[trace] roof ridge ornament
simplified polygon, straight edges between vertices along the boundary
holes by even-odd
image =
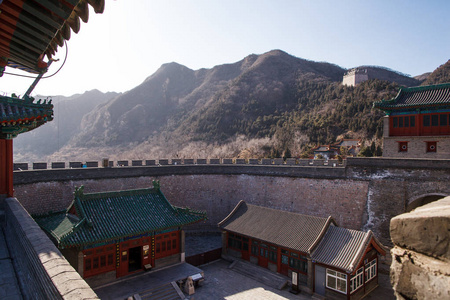
[[[160,189],[161,185],[159,180],[154,180],[152,181],[153,187],[156,191],[160,191]]]
[[[81,187],[75,187],[75,190],[73,194],[74,194],[74,198],[78,198],[80,199],[84,197],[84,185],[79,186]]]

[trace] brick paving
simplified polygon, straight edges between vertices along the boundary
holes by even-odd
[[[23,299],[21,293],[16,276],[15,272],[9,252],[7,247],[6,242],[3,231],[3,227],[4,226],[0,225],[0,286],[0,299],[16,300]]]
[[[312,296],[303,292],[296,295],[289,292],[289,287],[286,287],[281,290],[265,285],[265,284],[241,274],[229,268],[230,263],[224,260],[221,260],[199,267],[204,271],[205,277],[204,285],[195,289],[195,294],[186,299],[205,300],[217,299],[236,300],[251,300],[256,299],[269,300],[292,299],[302,300],[303,299],[314,299]],[[393,300],[395,299],[389,279],[389,274],[385,271],[379,274],[379,287],[363,299],[374,299]]]

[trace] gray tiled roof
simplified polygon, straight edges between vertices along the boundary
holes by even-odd
[[[386,110],[426,107],[435,107],[450,106],[450,83],[436,85],[424,86],[406,88],[402,88],[395,98],[374,103],[374,107],[384,110]]]
[[[311,255],[312,261],[328,265],[351,272],[357,267],[367,246],[373,238],[380,248],[384,250],[384,246],[381,245],[370,230],[366,232],[355,230],[332,226],[330,226],[323,238]]]
[[[331,217],[325,218],[305,215],[284,211],[267,208],[249,204],[241,200],[233,211],[222,221],[218,224],[220,228],[229,231],[246,236],[251,237],[277,245],[305,253],[309,253],[310,249],[314,247],[326,230],[330,223],[335,223]]]

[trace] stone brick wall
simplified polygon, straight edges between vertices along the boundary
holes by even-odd
[[[408,158],[417,158],[440,159],[450,159],[450,136],[425,136],[421,137],[399,136],[394,137],[383,137],[383,157]],[[437,142],[437,147],[436,152],[427,152],[426,149],[427,142],[432,141]],[[408,142],[408,148],[407,152],[399,152],[399,141]]]
[[[12,249],[11,254],[21,287],[24,299],[98,299],[96,294],[70,265],[64,258],[59,251],[39,227],[15,198],[9,198],[5,200],[6,208],[6,219],[5,234],[9,249]]]
[[[384,245],[391,245],[389,234],[389,223],[391,218],[405,212],[409,203],[427,195],[450,195],[450,160],[390,159],[386,158],[370,159],[353,158],[347,160],[347,167],[336,167],[241,165],[146,166],[142,167],[101,168],[70,170],[51,170],[15,172],[14,177],[16,196],[25,208],[32,214],[36,214],[66,209],[72,200],[72,195],[75,186],[85,185],[85,192],[98,192],[152,187],[151,181],[155,179],[160,180],[163,192],[172,204],[206,211],[209,219],[186,230],[217,230],[217,223],[227,216],[241,199],[253,204],[311,215],[326,217],[331,215],[340,226],[362,230],[372,230]]]
[[[244,200],[250,203],[267,207],[323,217],[333,216],[339,225],[354,229],[360,229],[363,225],[362,216],[366,207],[366,199],[368,191],[368,182],[336,179],[335,180],[242,175],[201,175],[179,176],[165,176],[141,177],[60,182],[47,182],[16,186],[16,196],[30,214],[41,214],[51,210],[56,211],[66,209],[73,199],[72,194],[74,187],[84,185],[86,193],[151,187],[154,179],[161,181],[161,188],[164,194],[171,204],[178,206],[185,206],[207,212],[208,220],[196,227],[216,228],[218,223],[227,216],[240,200]]]

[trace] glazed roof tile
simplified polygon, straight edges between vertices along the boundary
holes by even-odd
[[[386,100],[375,102],[373,106],[382,110],[389,111],[401,109],[421,108],[425,108],[450,106],[450,83],[435,85],[406,88],[401,88],[396,97],[390,100]]]
[[[376,239],[371,231],[366,232],[338,227],[334,226],[330,226],[321,241],[311,255],[313,261],[335,267],[346,271],[352,273],[358,265],[368,245],[372,241],[378,244],[379,248],[385,251],[384,246]]]
[[[305,215],[262,207],[254,205],[248,204],[244,201],[240,201],[234,209],[224,220],[219,223],[219,227],[225,230],[271,243],[280,246],[299,251],[305,253],[309,253],[312,248],[316,245],[320,238],[331,223],[335,223],[331,217],[325,218]]]
[[[71,205],[66,211],[43,216],[34,216],[36,222],[56,240],[59,248],[104,243],[110,241],[117,241],[129,237],[143,235],[153,232],[176,228],[201,221],[206,219],[206,213],[173,206],[169,203],[160,190],[156,188],[144,189],[102,193],[78,194]],[[77,217],[71,214],[75,207]]]
[[[0,24],[3,24],[0,28],[0,67],[8,66],[21,69],[28,72],[35,73],[41,73],[46,71],[47,65],[43,60],[44,55],[47,55],[49,59],[56,53],[58,46],[63,46],[65,40],[69,40],[71,35],[71,31],[78,33],[80,29],[80,18],[85,24],[88,20],[89,12],[88,4],[93,7],[96,13],[102,13],[104,9],[104,0],[56,0],[52,1],[34,0],[8,0],[6,1],[0,1]]]
[[[34,103],[33,104],[34,99],[29,97],[25,99],[21,99],[13,97],[0,96],[0,136],[8,134],[16,135],[22,132],[28,131],[38,127],[43,124],[53,119],[53,106],[51,103],[51,99],[47,104],[47,100],[41,103],[41,99]]]

